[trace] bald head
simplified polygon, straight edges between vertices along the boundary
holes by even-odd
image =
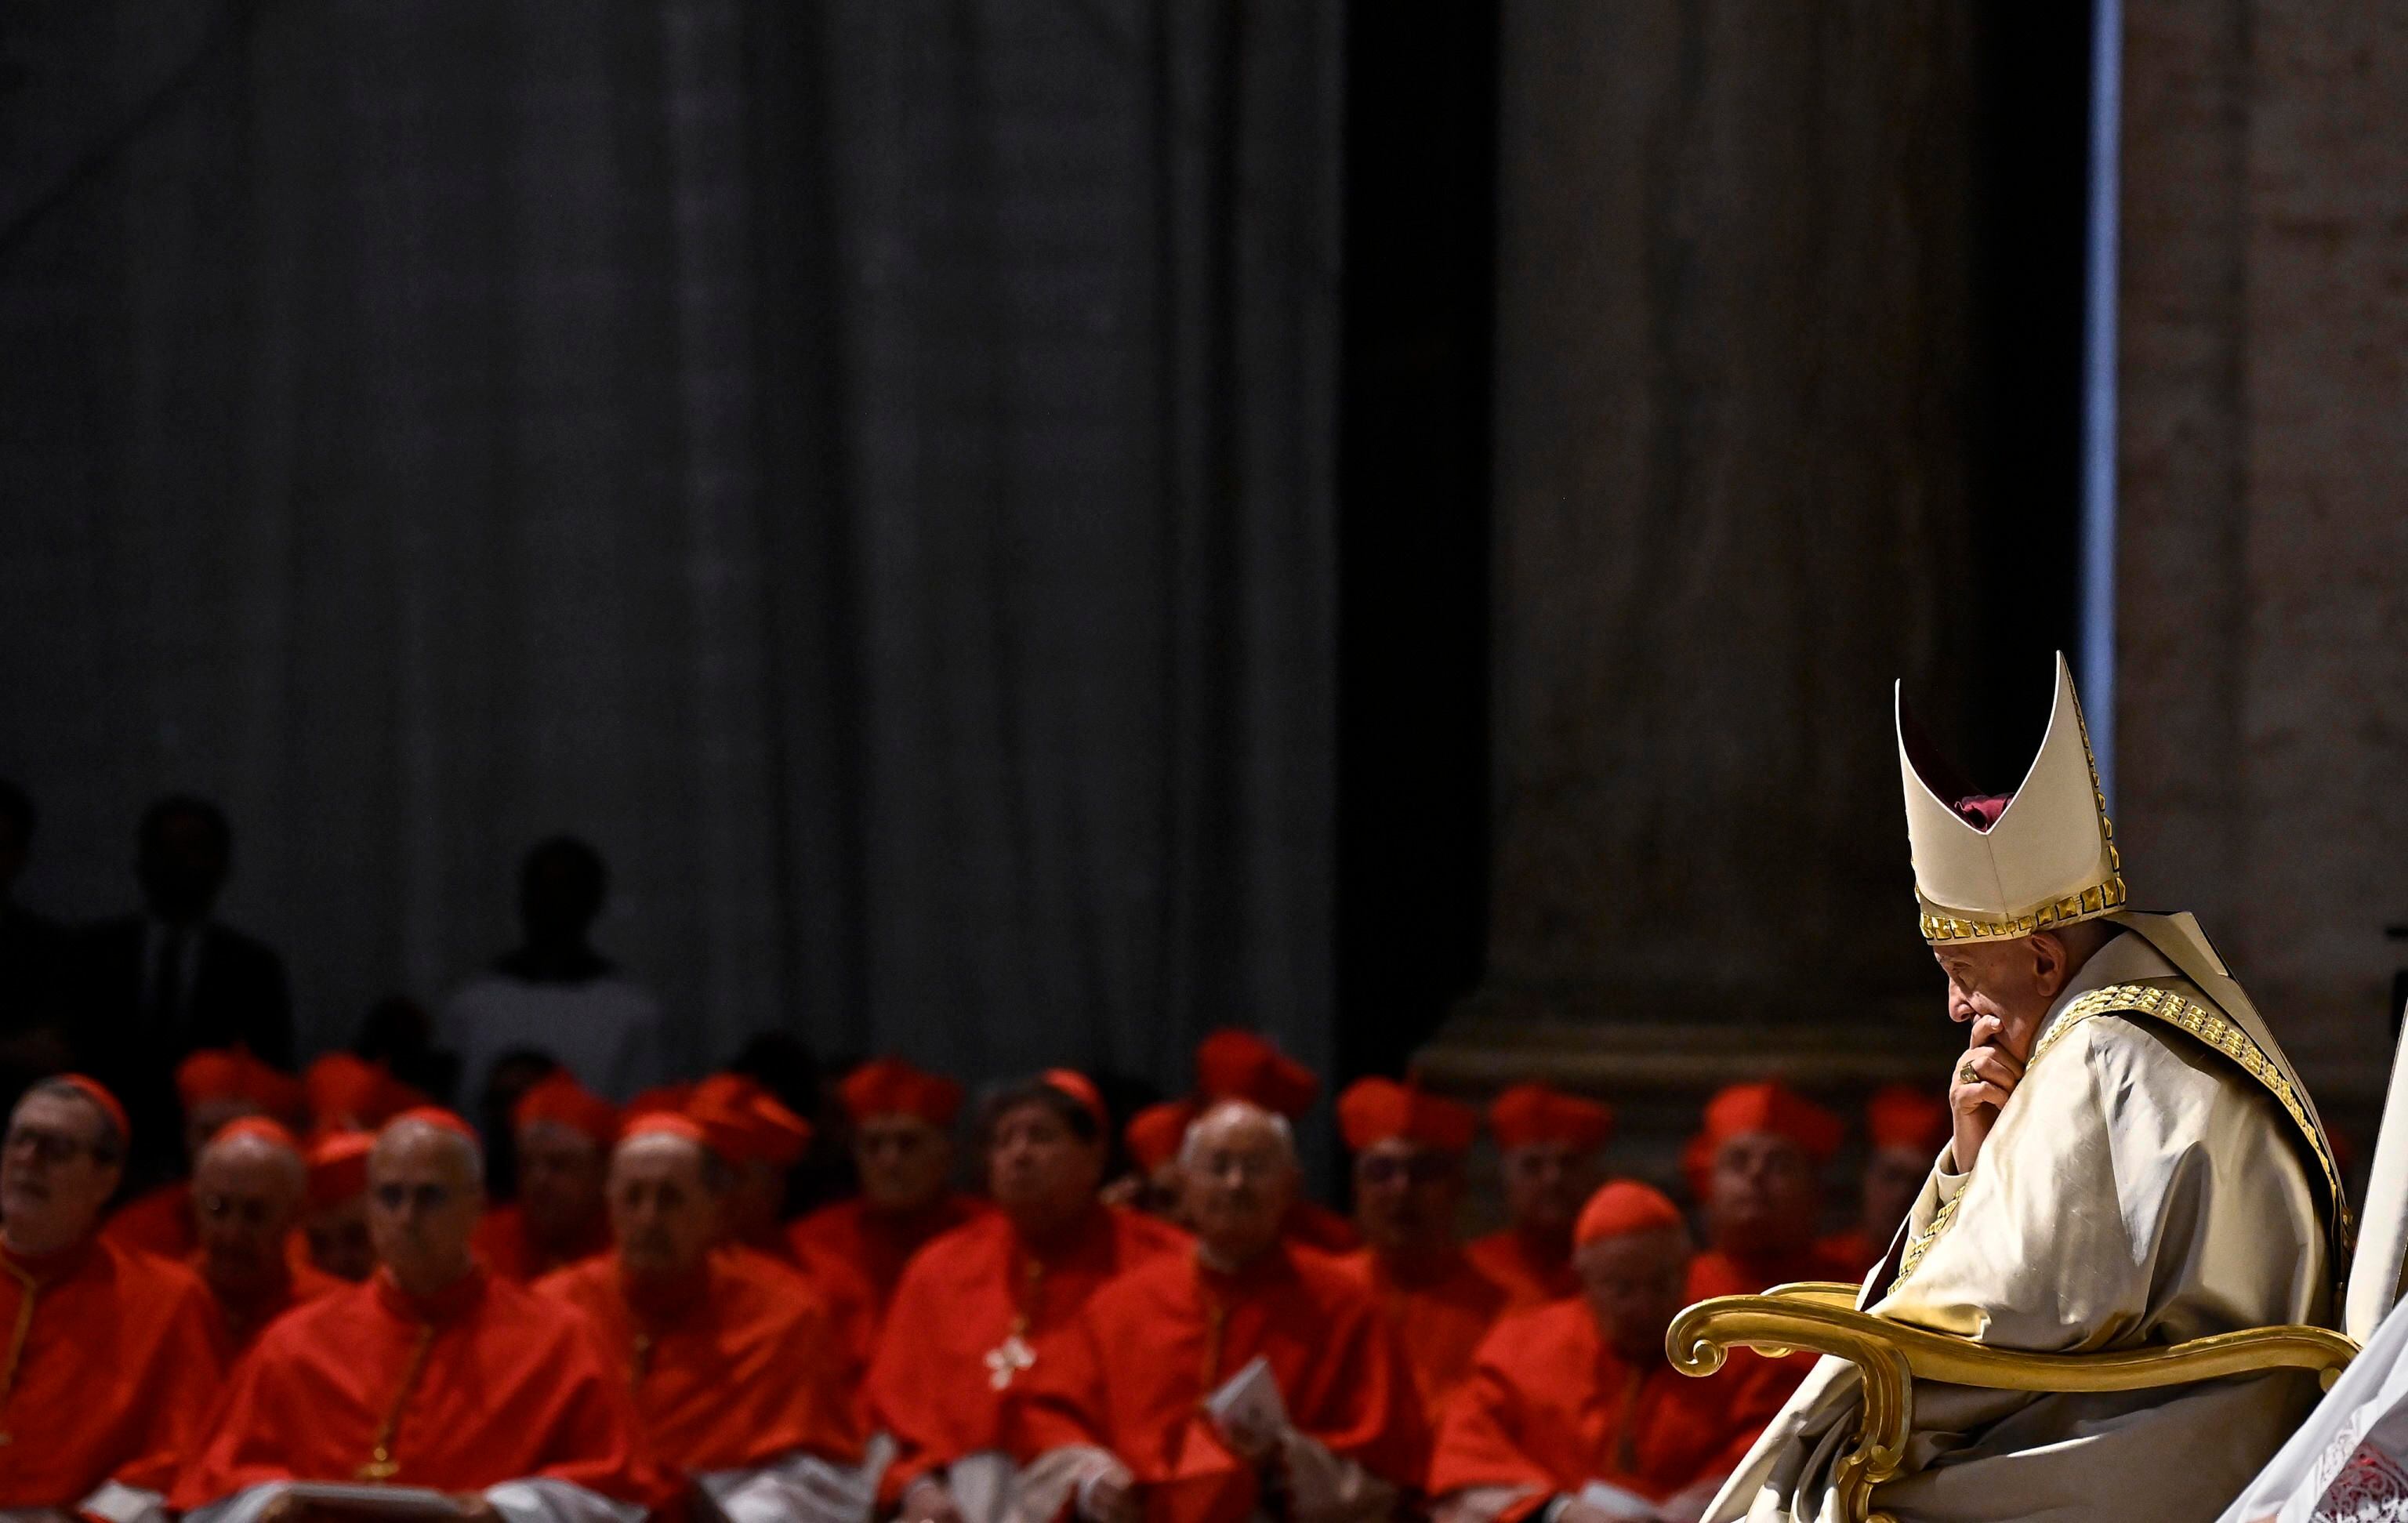
[[[369,1231],[380,1261],[404,1291],[420,1296],[434,1295],[465,1276],[471,1270],[470,1242],[484,1203],[481,1150],[472,1137],[449,1126],[417,1117],[403,1117],[387,1126],[378,1138],[367,1159]]]
[[[307,1168],[296,1148],[270,1137],[239,1130],[215,1138],[201,1148],[192,1181],[194,1213],[204,1276],[220,1298],[236,1302],[265,1294],[285,1281],[290,1237],[299,1223],[307,1194]]]
[[[1220,1267],[1234,1269],[1253,1260],[1275,1245],[1284,1217],[1301,1183],[1292,1131],[1285,1119],[1248,1101],[1227,1100],[1215,1104],[1189,1128],[1181,1152],[1181,1167],[1187,1183],[1185,1201],[1203,1253]]]
[[[695,1140],[669,1133],[645,1133],[621,1142],[610,1158],[607,1192],[611,1222],[623,1270],[634,1279],[665,1282],[691,1278],[698,1274],[718,1231],[724,1174],[707,1149]]]

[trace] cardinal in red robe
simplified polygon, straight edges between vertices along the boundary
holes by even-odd
[[[373,1132],[403,1111],[430,1103],[425,1096],[393,1077],[383,1063],[366,1060],[346,1051],[324,1055],[308,1064],[302,1076],[311,1128],[318,1133],[359,1131]]]
[[[1508,1088],[1489,1108],[1489,1125],[1499,1153],[1508,1228],[1473,1241],[1465,1250],[1475,1266],[1507,1291],[1509,1308],[1523,1309],[1579,1293],[1571,1260],[1574,1222],[1599,1178],[1600,1151],[1612,1131],[1612,1112],[1602,1103],[1563,1093],[1544,1084],[1529,1083]]]
[[[1097,1199],[1109,1130],[1102,1099],[1084,1076],[1058,1069],[1005,1092],[990,1103],[983,1128],[988,1184],[996,1210],[929,1244],[910,1263],[895,1296],[871,1365],[867,1388],[874,1420],[898,1445],[884,1488],[909,1520],[954,1516],[950,1469],[975,1455],[982,1467],[1007,1466],[1026,1459],[1014,1414],[1028,1374],[1057,1358],[1070,1325],[1092,1296],[1143,1263],[1182,1254],[1187,1238],[1152,1218],[1103,1205]]]
[[[178,1067],[175,1079],[185,1124],[185,1157],[194,1159],[221,1128],[243,1116],[265,1116],[295,1125],[306,1101],[300,1082],[238,1049],[203,1049],[189,1055]],[[188,1260],[198,1244],[189,1181],[179,1180],[157,1187],[126,1203],[111,1216],[105,1230],[111,1241],[123,1248]]]
[[[1704,1209],[1709,1244],[1693,1261],[1688,1286],[1692,1301],[1729,1294],[1756,1294],[1783,1282],[1859,1280],[1865,1269],[1834,1259],[1817,1247],[1821,1171],[1837,1151],[1844,1129],[1838,1117],[1773,1081],[1733,1085],[1718,1093],[1705,1108],[1703,1128],[1685,1150],[1684,1165]]]
[[[366,1163],[376,1137],[372,1131],[328,1131],[313,1137],[306,1146],[307,1199],[303,1230],[311,1266],[341,1281],[358,1283],[366,1279],[377,1268],[374,1245],[368,1230],[366,1202]]]
[[[1860,1278],[1881,1261],[1931,1170],[1940,1148],[1950,1140],[1952,1124],[1944,1099],[1917,1086],[1901,1085],[1885,1087],[1873,1095],[1864,1108],[1869,1147],[1861,1180],[1857,1226],[1822,1241],[1823,1256],[1836,1266],[1855,1266],[1844,1278]]]
[[[1309,1112],[1320,1087],[1317,1074],[1257,1034],[1226,1027],[1210,1034],[1198,1044],[1195,1059],[1198,1099],[1204,1107],[1227,1099],[1243,1100],[1286,1119],[1293,1126]],[[1351,1252],[1362,1245],[1362,1235],[1348,1218],[1297,1193],[1282,1226],[1287,1239],[1332,1255]]]
[[[1179,1159],[1187,1129],[1197,1117],[1198,1110],[1192,1100],[1177,1099],[1148,1105],[1132,1115],[1123,1129],[1123,1140],[1133,1171],[1106,1188],[1107,1201],[1142,1211],[1176,1225],[1185,1226]]]
[[[862,1437],[848,1378],[853,1360],[825,1306],[762,1255],[713,1244],[724,1171],[703,1143],[700,1128],[683,1115],[654,1114],[633,1120],[612,1156],[608,1188],[616,1249],[539,1281],[537,1292],[578,1308],[592,1321],[607,1366],[631,1391],[651,1455],[704,1488],[729,1517],[808,1514],[810,1498],[853,1490],[865,1516],[872,1501],[870,1480],[848,1473],[861,1458]]]
[[[343,1282],[316,1269],[308,1260],[298,1234],[308,1193],[308,1170],[299,1142],[286,1128],[265,1116],[249,1116],[225,1125],[200,1151],[191,1187],[200,1243],[190,1260],[214,1300],[228,1345],[238,1353],[248,1349],[265,1327],[293,1308],[343,1287]]]
[[[0,1159],[0,1322],[19,1333],[0,1360],[0,1509],[80,1515],[124,1523],[158,1503],[183,1453],[195,1443],[222,1375],[222,1353],[208,1292],[189,1269],[163,1258],[122,1249],[95,1233],[101,1208],[121,1181],[130,1134],[125,1112],[112,1095],[90,1079],[71,1075],[35,1084],[11,1114]]]
[[[1795,1374],[1767,1361],[1730,1365],[1704,1380],[1680,1375],[1664,1356],[1665,1329],[1685,1302],[1689,1240],[1680,1213],[1670,1200],[1646,1185],[1619,1180],[1600,1187],[1577,1219],[1575,1263],[1584,1294],[1506,1317],[1480,1346],[1470,1378],[1441,1417],[1428,1475],[1438,1523],[1518,1523],[1555,1505],[1551,1523],[1600,1523],[1644,1510],[1669,1516],[1697,1516],[1795,1385]]]
[[[784,1225],[787,1176],[809,1150],[813,1128],[754,1078],[733,1073],[718,1073],[698,1082],[686,1099],[683,1112],[700,1127],[710,1148],[729,1171],[728,1189],[722,1208],[723,1232],[729,1240],[794,1267],[798,1265]]]
[[[555,1070],[529,1086],[514,1104],[511,1114],[517,1163],[517,1201],[491,1209],[480,1223],[475,1248],[490,1272],[522,1284],[609,1250],[611,1233],[603,1186],[609,1151],[617,1140],[621,1120],[617,1107],[584,1089],[566,1070]]]
[[[1023,1510],[1035,1516],[1063,1506],[1098,1523],[1237,1523],[1267,1508],[1300,1518],[1375,1516],[1391,1511],[1421,1482],[1428,1437],[1409,1366],[1393,1329],[1355,1276],[1327,1257],[1283,1241],[1281,1222],[1299,1178],[1285,1120],[1248,1102],[1216,1104],[1192,1129],[1186,1147],[1187,1192],[1199,1236],[1193,1252],[1156,1258],[1096,1294],[1052,1367],[1039,1360],[1021,1419],[1039,1458],[1027,1467]]]
[[[867,1298],[867,1333],[873,1338],[910,1257],[935,1237],[991,1212],[986,1202],[950,1187],[953,1160],[952,1129],[963,1098],[960,1085],[893,1057],[865,1063],[843,1080],[838,1090],[850,1122],[852,1149],[861,1187],[860,1197],[825,1206],[791,1226],[788,1236],[796,1259],[815,1274],[853,1276]]]
[[[1352,1151],[1356,1220],[1368,1245],[1341,1260],[1372,1295],[1398,1332],[1426,1410],[1433,1415],[1469,1371],[1473,1353],[1505,1305],[1505,1291],[1475,1268],[1455,1240],[1455,1226],[1464,1183],[1464,1159],[1477,1133],[1478,1118],[1469,1107],[1383,1077],[1361,1079],[1341,1094],[1337,1104],[1341,1134]]]
[[[624,1382],[606,1369],[582,1315],[484,1272],[469,1248],[482,1203],[481,1157],[473,1130],[452,1114],[423,1109],[405,1113],[385,1127],[369,1158],[370,1226],[381,1264],[371,1280],[313,1301],[274,1323],[237,1369],[206,1438],[178,1478],[171,1500],[179,1509],[222,1508],[208,1523],[250,1523],[301,1481],[423,1487],[454,1496],[472,1518],[517,1523],[633,1523],[628,1504],[653,1506],[668,1494],[639,1459],[635,1415]]]

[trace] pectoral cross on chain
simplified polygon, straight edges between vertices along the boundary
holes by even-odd
[[[983,1357],[983,1362],[988,1371],[990,1387],[1000,1392],[1010,1387],[1019,1372],[1032,1367],[1035,1361],[1034,1350],[1018,1330],[1014,1330],[997,1346]]]

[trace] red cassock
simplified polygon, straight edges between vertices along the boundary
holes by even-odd
[[[1341,1255],[1361,1248],[1365,1243],[1359,1230],[1348,1217],[1315,1202],[1299,1199],[1291,1206],[1281,1226],[1283,1239],[1327,1255]]]
[[[1429,1491],[1436,1496],[1472,1487],[1516,1487],[1532,1490],[1500,1515],[1509,1523],[1537,1510],[1551,1497],[1598,1479],[1657,1501],[1732,1471],[1797,1382],[1763,1360],[1745,1367],[1735,1361],[1710,1378],[1684,1377],[1659,1358],[1642,1367],[1625,1360],[1604,1343],[1586,1302],[1570,1300],[1510,1316],[1494,1329],[1478,1352],[1471,1376],[1441,1417],[1429,1472]]]
[[[872,1421],[894,1436],[899,1450],[882,1488],[892,1498],[921,1474],[974,1452],[1003,1447],[1024,1459],[1010,1415],[1022,1395],[1028,1371],[1043,1369],[1061,1355],[1069,1327],[1092,1296],[1143,1264],[1180,1260],[1189,1243],[1184,1234],[1151,1217],[1098,1205],[1060,1242],[1035,1253],[1000,1212],[983,1217],[928,1245],[912,1261],[896,1294],[869,1371],[867,1388]]]
[[[1832,1277],[1860,1282],[1885,1257],[1889,1247],[1887,1239],[1877,1243],[1859,1228],[1826,1238],[1817,1244],[1817,1254],[1835,1272]]]
[[[597,1218],[590,1230],[561,1253],[539,1248],[528,1235],[523,1211],[514,1204],[491,1208],[479,1221],[473,1241],[475,1251],[494,1274],[520,1285],[530,1285],[545,1275],[609,1250],[613,1246],[607,1218]]]
[[[1816,1281],[1859,1283],[1870,1266],[1853,1267],[1833,1257],[1819,1246],[1808,1246],[1789,1254],[1758,1259],[1742,1259],[1718,1249],[1698,1253],[1688,1267],[1687,1293],[1692,1302],[1715,1296],[1761,1293],[1778,1284]]]
[[[1096,1295],[1052,1370],[1039,1363],[1022,1420],[1028,1452],[1086,1443],[1108,1448],[1130,1468],[1149,1523],[1240,1523],[1261,1501],[1256,1473],[1224,1445],[1200,1403],[1257,1356],[1266,1358],[1294,1428],[1332,1453],[1408,1493],[1420,1485],[1428,1444],[1425,1416],[1396,1335],[1353,1272],[1328,1257],[1280,1245],[1233,1275],[1207,1269],[1193,1253],[1157,1258]]]
[[[286,1274],[276,1286],[256,1299],[232,1302],[209,1287],[222,1340],[236,1355],[247,1352],[269,1325],[293,1308],[350,1287],[350,1283],[322,1272],[307,1260],[306,1248],[297,1244],[286,1254]],[[202,1267],[202,1254],[196,1250],[186,1262],[197,1274]]]
[[[1510,1228],[1479,1238],[1466,1245],[1465,1253],[1475,1268],[1506,1291],[1508,1310],[1525,1310],[1578,1294],[1581,1288],[1570,1257],[1568,1238],[1563,1252],[1554,1252],[1541,1246],[1523,1233]]]
[[[1462,1252],[1452,1249],[1413,1272],[1404,1272],[1392,1260],[1368,1248],[1339,1260],[1368,1289],[1398,1332],[1426,1413],[1433,1415],[1469,1372],[1475,1352],[1505,1307],[1505,1291],[1477,1270]]]
[[[939,1235],[995,1213],[992,1205],[975,1197],[953,1192],[927,1211],[906,1216],[870,1210],[859,1200],[842,1201],[817,1210],[790,1226],[787,1234],[794,1257],[808,1272],[818,1274],[849,1272],[867,1289],[872,1336],[893,1298],[910,1257]]]
[[[840,1346],[827,1311],[808,1286],[758,1255],[724,1249],[706,1262],[702,1281],[671,1298],[633,1294],[616,1255],[595,1258],[539,1281],[536,1292],[576,1308],[591,1321],[612,1375],[630,1388],[652,1457],[687,1474],[759,1468],[798,1451],[850,1464],[860,1458],[861,1442],[850,1387],[851,1351]]]
[[[1708,1250],[1694,1257],[1688,1269],[1686,1295],[1690,1303],[1719,1296],[1759,1294],[1776,1285],[1817,1281],[1860,1281],[1863,1270],[1851,1271],[1828,1258],[1819,1248],[1808,1247],[1791,1254],[1764,1259],[1743,1260],[1720,1250]],[[1815,1361],[1815,1355],[1797,1353],[1776,1360],[1749,1349],[1734,1349],[1728,1354],[1726,1370],[1779,1386],[1781,1400],[1799,1385]]]
[[[180,1261],[188,1257],[198,1243],[189,1183],[180,1182],[154,1188],[123,1204],[108,1216],[100,1232],[105,1239],[128,1251],[143,1252]]]
[[[624,1382],[607,1370],[580,1313],[478,1270],[434,1298],[420,1300],[401,1291],[384,1272],[293,1312],[271,1327],[236,1371],[208,1435],[177,1480],[171,1504],[186,1511],[261,1484],[283,1480],[351,1482],[368,1478],[456,1492],[480,1490],[506,1481],[547,1479],[576,1484],[609,1498],[652,1504],[664,1500],[662,1481],[638,1462],[636,1419]]]
[[[126,1251],[107,1241],[91,1240],[56,1255],[23,1258],[0,1248],[0,1327],[23,1327],[23,1343],[0,1373],[0,1508],[76,1510],[77,1504],[111,1479],[142,1490],[165,1491],[181,1458],[198,1441],[223,1376],[223,1355],[208,1293],[190,1270],[163,1258]]]

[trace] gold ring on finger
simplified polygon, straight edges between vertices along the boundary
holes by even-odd
[[[1968,1084],[1979,1082],[1979,1075],[1973,1065],[1968,1062],[1960,1066],[1956,1075],[1960,1082]]]

